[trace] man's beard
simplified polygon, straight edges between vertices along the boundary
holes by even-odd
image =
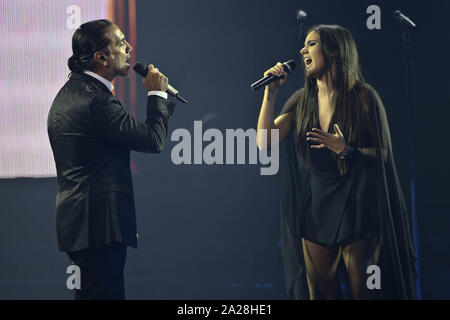
[[[128,77],[129,75],[129,71],[130,67],[124,63],[123,64],[121,68],[117,68],[115,74],[117,75],[115,76],[119,76]]]

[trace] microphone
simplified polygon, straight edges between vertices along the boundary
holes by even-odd
[[[306,22],[308,16],[306,12],[303,10],[302,9],[298,9],[295,14],[296,16],[296,20],[300,23],[305,23],[305,20]]]
[[[297,20],[299,24],[299,28],[298,39],[300,46],[300,50],[303,46],[303,42],[304,26],[308,16],[306,12],[305,11],[301,9],[297,9],[296,14],[295,12],[296,20]]]
[[[255,92],[263,87],[264,87],[272,82],[284,77],[273,76],[275,75],[269,74],[250,85],[253,92]],[[289,73],[294,70],[295,70],[296,66],[296,62],[294,60],[290,60],[283,63],[283,68],[285,72]]]
[[[182,96],[179,92],[179,91],[174,88],[170,85],[168,85],[167,92],[167,93],[176,98],[182,102],[186,104],[188,103],[187,99]],[[148,67],[140,62],[138,62],[134,65],[133,69],[136,70],[134,71],[143,77],[146,77],[148,73]]]
[[[393,15],[398,19],[401,24],[411,28],[415,28],[416,26],[416,24],[408,17],[403,14],[400,10],[397,10],[393,12]]]

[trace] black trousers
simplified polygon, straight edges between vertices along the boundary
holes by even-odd
[[[78,251],[68,252],[67,253],[72,262],[80,268],[81,278],[81,289],[75,289],[75,300],[121,300],[125,299],[124,281],[124,277],[123,273],[126,259],[126,245],[117,243],[113,243],[101,248],[90,248]]]

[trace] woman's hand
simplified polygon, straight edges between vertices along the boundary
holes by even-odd
[[[264,76],[271,74],[275,76],[281,77],[283,77],[279,79],[274,81],[268,85],[269,89],[272,90],[277,90],[286,80],[287,72],[285,71],[282,63],[278,62],[275,66],[268,70],[264,73]]]
[[[344,151],[347,145],[343,135],[339,128],[337,124],[334,124],[334,128],[335,134],[328,133],[316,128],[312,128],[312,132],[307,132],[307,141],[309,141],[321,143],[317,145],[311,145],[311,148],[320,149],[327,148],[338,154]]]

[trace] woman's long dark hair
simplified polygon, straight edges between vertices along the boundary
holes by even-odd
[[[81,72],[84,70],[94,70],[95,64],[93,57],[95,52],[109,46],[110,40],[105,36],[106,30],[114,24],[111,21],[104,19],[95,20],[82,24],[75,32],[72,38],[72,47],[73,55],[68,60],[68,67],[73,72]]]
[[[367,103],[362,103],[359,89],[364,82],[360,69],[357,48],[351,33],[346,29],[337,25],[318,25],[310,28],[308,33],[315,31],[319,35],[321,47],[324,56],[325,70],[331,70],[331,80],[334,90],[332,101],[334,109],[333,115],[329,125],[331,129],[334,123],[338,124],[348,145],[356,142],[357,136],[358,121],[361,119],[361,113],[365,113],[367,107]],[[302,153],[305,159],[309,160],[307,150],[309,146],[306,141],[306,133],[312,128],[317,106],[317,97],[318,91],[316,79],[307,78],[305,71],[305,82],[304,89],[300,97],[297,108],[296,122],[297,130],[297,142]]]

